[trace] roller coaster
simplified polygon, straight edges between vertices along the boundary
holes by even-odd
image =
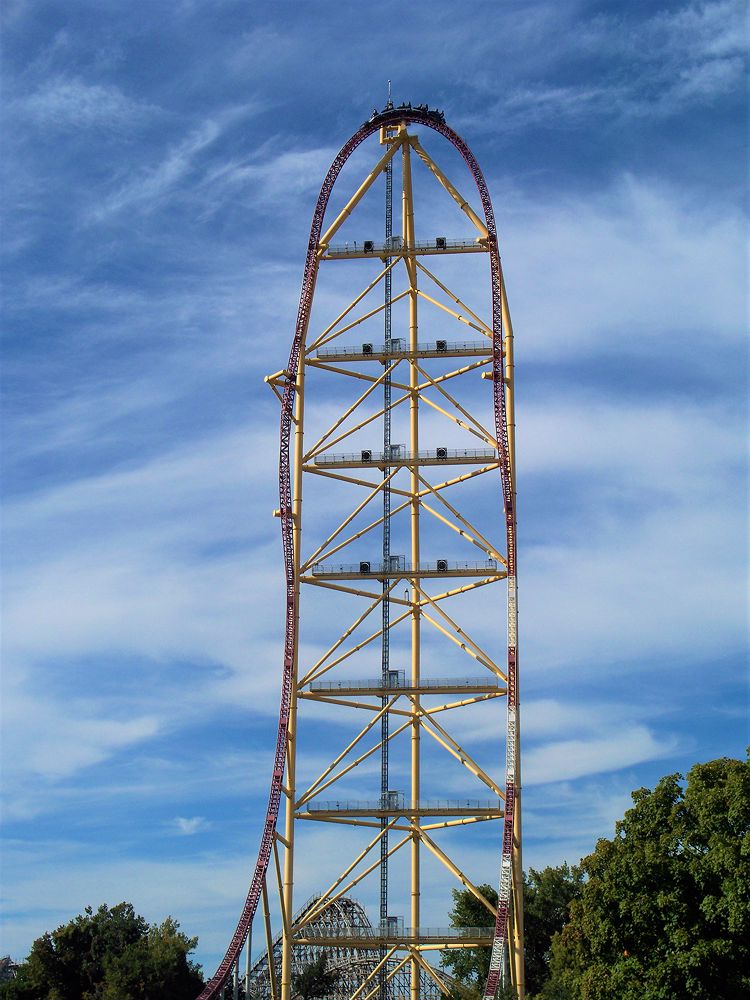
[[[478,162],[441,112],[387,102],[341,147],[324,179],[313,215],[294,334],[287,366],[265,379],[280,401],[279,508],[285,580],[284,639],[278,735],[260,848],[242,912],[223,959],[198,1000],[237,994],[242,950],[248,946],[244,981],[250,995],[269,1000],[292,1000],[299,971],[324,952],[339,975],[335,1000],[430,1000],[459,988],[429,957],[467,948],[490,948],[483,1000],[492,1000],[508,984],[524,999],[517,620],[513,334],[489,192]],[[451,886],[465,889],[487,915],[484,928],[435,927],[427,914],[448,912]],[[435,137],[458,167],[468,173],[482,206],[476,212],[439,165],[430,144]],[[458,237],[416,235],[415,202],[433,228],[447,207],[472,230]],[[493,854],[499,858],[498,905],[487,900],[470,874]],[[253,922],[260,907],[266,950],[253,962],[250,957]],[[400,232],[393,233],[394,165],[400,164]],[[375,924],[350,894],[354,888],[379,915]],[[498,582],[506,592],[506,622],[496,595]],[[499,697],[506,699],[504,718],[496,711]],[[274,937],[272,910],[282,925]],[[382,151],[369,154],[376,135]],[[374,236],[385,215],[383,238]],[[374,201],[384,180],[384,201]]]
[[[309,937],[323,942],[295,948],[293,954],[293,976],[300,973],[324,953],[327,960],[326,969],[336,977],[336,983],[329,1000],[346,1000],[355,994],[365,997],[378,987],[373,987],[380,957],[376,933],[361,903],[344,895],[307,924]],[[271,1000],[278,995],[278,972],[282,965],[283,929],[272,939],[270,951],[267,946],[247,969],[244,977],[233,976],[231,993],[239,993],[240,984],[248,998]],[[384,966],[391,996],[403,996],[409,993],[409,972],[392,956]],[[421,980],[421,995],[427,1000],[441,1000],[443,992],[431,974],[422,969]],[[294,916],[294,923],[302,923],[321,900],[315,896],[306,902]],[[334,938],[340,941],[348,937],[357,941],[356,948],[343,945],[327,946],[326,940]],[[456,983],[442,970],[435,970],[444,987],[451,990]],[[370,948],[360,946],[370,938],[374,940]]]

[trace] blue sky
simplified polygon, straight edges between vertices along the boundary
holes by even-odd
[[[517,343],[522,683],[527,866],[579,860],[622,814],[632,789],[715,756],[742,754],[747,741],[746,200],[745,26],[742,3],[420,3],[287,2],[53,3],[6,0],[3,15],[4,208],[3,483],[3,952],[23,957],[35,937],[91,904],[129,899],[151,921],[171,913],[200,938],[199,958],[211,968],[234,928],[261,827],[275,733],[281,641],[281,558],[276,507],[277,405],[261,378],[286,363],[313,203],[331,157],[393,85],[394,100],[437,105],[472,148],[487,177],[496,213]],[[487,849],[475,857],[475,878],[494,882],[496,857]],[[448,907],[436,898],[435,924]],[[312,863],[303,882],[315,891]]]

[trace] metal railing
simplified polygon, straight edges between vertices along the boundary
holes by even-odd
[[[362,449],[356,452],[337,454],[322,453],[314,457],[314,464],[320,466],[345,463],[356,464],[384,464],[435,461],[448,463],[465,460],[470,461],[492,461],[498,458],[496,449],[455,449],[443,448],[420,450],[416,453],[408,451],[404,446],[393,446],[388,456],[383,451],[378,452],[368,449]]]
[[[419,800],[414,804],[410,804],[402,793],[389,792],[387,796],[371,800],[359,800],[345,799],[306,803],[308,812],[357,812],[366,813],[386,811],[391,812],[412,812],[435,811],[449,812],[455,810],[462,812],[466,810],[488,812],[503,812],[503,803],[498,799],[491,800],[479,799],[433,799]]]
[[[452,561],[439,559],[427,562],[420,562],[415,570],[405,557],[391,557],[389,564],[364,560],[358,563],[337,563],[327,564],[317,563],[312,566],[312,575],[317,576],[351,575],[358,576],[385,576],[394,577],[408,575],[414,573],[436,573],[448,575],[465,572],[479,573],[484,572],[495,574],[498,570],[497,560],[490,558],[483,561]]]
[[[332,244],[325,250],[325,257],[370,254],[374,256],[385,255],[395,255],[399,253],[416,253],[428,251],[438,252],[445,251],[470,249],[480,251],[486,251],[488,247],[477,239],[459,239],[443,237],[438,237],[432,240],[418,241],[408,244],[399,237],[394,237],[387,241],[379,241],[371,240],[346,242],[342,244]]]
[[[319,348],[316,353],[317,358],[330,358],[363,357],[372,354],[390,356],[410,356],[414,353],[410,349],[406,340],[393,338],[391,342],[391,347],[387,351],[385,344],[367,343],[368,350],[364,350],[365,345]],[[430,342],[418,342],[416,353],[454,354],[467,353],[482,353],[491,354],[492,348],[491,341],[488,339],[484,341],[440,341],[446,347],[438,346],[438,341]]]
[[[410,689],[415,686],[423,690],[435,688],[464,689],[472,689],[478,687],[500,687],[499,678],[489,674],[481,678],[477,677],[464,679],[436,678],[420,678],[418,685],[413,685],[411,681],[406,679],[404,671],[399,671],[400,676],[390,680],[387,686],[383,686],[381,678],[328,681],[315,681],[310,684],[310,691],[334,691],[344,689],[353,691],[362,689],[395,690],[402,688]]]
[[[349,938],[359,940],[379,939],[383,938],[408,941],[435,940],[439,941],[483,938],[492,939],[494,927],[481,927],[415,928],[399,926],[375,926],[368,928],[352,927],[344,924],[327,926],[323,925],[309,925],[302,928],[301,935],[307,938]]]

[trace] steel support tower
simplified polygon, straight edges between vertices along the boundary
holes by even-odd
[[[365,950],[378,957],[351,992],[352,1000],[402,998],[400,983],[408,980],[410,1000],[426,996],[425,979],[445,995],[446,979],[429,960],[434,953],[457,948],[491,947],[490,970],[482,995],[491,1000],[507,979],[524,999],[517,620],[513,336],[489,191],[475,157],[439,111],[388,104],[345,142],[324,180],[313,217],[294,337],[287,367],[266,379],[281,403],[279,508],[286,580],[285,637],[279,727],[267,814],[257,861],[239,924],[219,968],[200,998],[218,997],[235,969],[261,899],[268,955],[278,953],[280,968],[268,963],[271,1000],[291,1000],[293,973],[306,949]],[[463,887],[477,897],[487,911],[486,926],[461,930],[436,926],[432,913],[450,908],[450,887]],[[456,239],[417,232],[421,209],[428,196],[446,199],[468,230]],[[380,916],[367,930],[326,924],[326,915],[355,888]],[[459,156],[482,206],[476,211],[440,166],[432,144],[437,135],[454,161]],[[367,239],[368,192],[386,175],[386,231],[384,241]],[[497,907],[486,901],[476,886],[483,881],[493,853],[499,870]],[[341,175],[354,151],[371,136],[379,136],[381,151],[357,178],[365,146]],[[396,176],[401,230],[393,235],[389,211]],[[281,938],[272,942],[270,897],[277,899]],[[501,615],[497,584],[506,591],[506,616]],[[307,906],[299,884],[316,895]],[[339,198],[337,180],[354,192]],[[346,277],[356,290],[342,297]],[[381,322],[382,344],[371,332]],[[504,732],[504,767],[498,769]]]
[[[383,690],[381,701],[381,802],[386,803],[389,790],[389,734],[388,689],[390,678],[390,579],[384,576],[382,583],[381,646],[381,683]],[[388,817],[381,816],[379,919],[382,927],[388,924],[388,869],[389,847]],[[391,548],[391,487],[387,467],[383,466],[382,562],[384,566],[390,566]],[[392,351],[392,257],[386,256],[383,260],[386,272],[384,280],[384,348],[387,357]],[[384,360],[383,399],[383,455],[391,455],[391,421],[392,381],[386,356]],[[393,231],[393,160],[389,159],[385,169],[385,247],[391,248]],[[386,952],[382,947],[380,956],[382,963],[379,973],[379,1000],[388,1000],[387,966],[385,962]]]

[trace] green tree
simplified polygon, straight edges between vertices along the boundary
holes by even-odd
[[[547,1000],[739,1000],[750,993],[750,762],[724,758],[692,767],[684,787],[678,774],[664,777],[652,792],[644,788],[632,793],[634,805],[617,824],[614,840],[600,840],[594,852],[580,863],[586,878],[580,899],[571,902],[569,922],[553,941],[549,980],[541,994]]]
[[[449,970],[451,975],[464,987],[477,994],[482,990],[488,974],[491,950],[487,947],[476,947],[446,950],[441,953],[441,965]],[[470,890],[452,889],[453,907],[449,913],[451,926],[457,928],[494,926],[494,918],[487,908]],[[493,906],[497,905],[497,892],[489,883],[476,886],[487,901]]]
[[[339,972],[327,968],[328,956],[326,952],[321,952],[320,956],[315,960],[309,963],[298,973],[293,974],[292,981],[293,993],[305,1000],[314,1000],[314,998],[323,998],[332,992],[338,982]]]
[[[562,929],[566,921],[570,902],[580,895],[583,877],[580,870],[564,864],[558,867],[548,867],[540,871],[530,869],[528,876],[524,875],[524,912],[526,989],[529,996],[534,996],[542,987],[547,977],[549,957],[553,935]],[[489,972],[490,948],[484,947],[443,952],[441,961],[462,987],[467,987],[475,995],[479,994]],[[468,890],[453,890],[454,907],[450,914],[452,926],[464,927],[485,926],[492,921],[491,915],[480,901]],[[478,887],[488,901],[497,905],[497,892],[489,885],[485,884]]]
[[[563,864],[556,867],[547,867],[540,871],[530,868],[528,876],[524,876],[524,929],[525,951],[525,981],[527,994],[532,997],[538,994],[547,979],[552,939],[555,934],[563,929],[568,917],[570,903],[581,895],[583,880],[582,869]]]
[[[35,941],[27,960],[20,968],[16,979],[0,986],[1,1000],[194,1000],[204,984],[200,968],[187,958],[197,945],[197,938],[187,938],[179,929],[179,924],[170,917],[160,925],[150,925],[136,913],[130,903],[122,903],[110,908],[103,904],[95,913],[90,907],[81,915]]]

